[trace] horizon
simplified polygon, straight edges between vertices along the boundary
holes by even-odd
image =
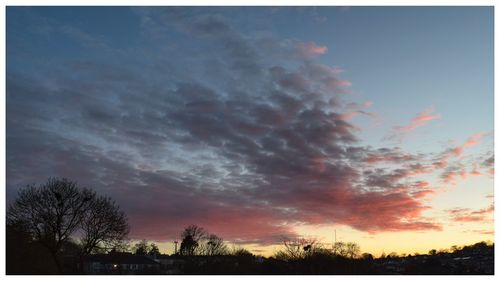
[[[492,241],[478,241],[472,244],[454,245],[449,246],[451,247],[442,247],[439,249],[429,249],[424,252],[407,253],[389,252],[383,252],[378,255],[368,252],[359,251],[359,254],[354,258],[361,259],[363,254],[371,254],[374,259],[385,258],[381,256],[387,257],[389,255],[395,254],[399,257],[404,257],[420,255],[432,255],[430,250],[436,250],[436,254],[443,253],[450,253],[454,250],[451,246],[456,246],[459,252],[463,247],[470,247],[480,243],[484,243],[488,246],[494,246],[495,243]],[[121,250],[115,251],[118,253],[124,253],[136,255],[141,255],[134,252],[134,245],[144,241],[150,244],[152,243],[157,246],[153,241],[137,240],[135,241],[130,241],[128,249]],[[256,253],[250,251],[253,255],[257,257],[261,256],[265,258],[274,258],[277,252],[284,249],[282,246],[279,250],[270,254],[272,255],[263,255]],[[315,240],[315,245],[320,249],[324,249],[332,251],[332,249],[327,247],[320,242],[317,245]],[[160,251],[160,255],[175,256],[175,253],[167,253]],[[230,248],[234,247],[238,248],[238,245],[230,244],[224,244]],[[210,257],[210,255],[199,254],[201,255],[192,255],[197,256]],[[104,255],[112,253],[110,252],[104,253],[100,253],[99,255],[103,254]],[[222,255],[233,255],[231,252]],[[182,256],[189,257],[186,255],[180,255],[178,252],[177,255]]]
[[[332,244],[335,230],[337,241],[358,243],[363,251],[378,257],[383,253],[413,254],[487,241],[494,243],[493,54],[493,7],[85,7],[6,7],[6,145],[7,205],[15,200],[17,191],[29,184],[43,184],[50,177],[65,177],[113,198],[130,220],[132,242],[144,239],[156,243],[162,253],[173,253],[173,240],[178,240],[184,227],[195,224],[257,254],[268,256],[280,249],[283,237],[306,237]]]

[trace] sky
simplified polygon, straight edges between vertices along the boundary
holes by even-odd
[[[300,237],[316,239],[329,248],[334,240],[359,243],[362,251],[377,254],[394,252],[410,254],[493,239],[493,160],[493,7],[380,7],[6,7],[6,142],[7,204],[14,201],[19,190],[30,184],[42,184],[50,177],[65,177],[113,198],[129,217],[131,240],[147,239],[160,245],[160,251],[170,254],[184,227],[195,224],[224,238],[231,245],[242,245],[257,254],[270,255],[281,247],[283,240]]]

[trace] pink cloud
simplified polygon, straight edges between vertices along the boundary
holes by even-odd
[[[429,187],[429,183],[426,181],[418,181],[414,183],[413,186],[418,188],[425,189],[423,188],[427,188]]]
[[[450,148],[443,152],[439,158],[432,164],[437,168],[444,168],[448,167],[449,163],[449,159],[452,157],[461,157],[464,153],[466,148],[470,148],[479,144],[483,137],[487,135],[486,133],[476,133],[470,137],[461,145],[454,147]],[[465,175],[467,174],[473,176],[477,176],[482,175],[475,167],[474,170],[469,173],[462,172],[461,175]],[[493,158],[486,160],[487,163],[493,163]],[[449,173],[450,176],[456,175],[456,173]]]
[[[337,186],[329,190],[318,194],[309,190],[308,193],[301,193],[287,199],[291,206],[295,206],[304,211],[296,215],[305,221],[320,224],[332,222],[340,224],[348,225],[358,230],[373,233],[392,231],[425,230],[440,230],[441,226],[421,216],[422,212],[430,208],[418,200],[433,192],[429,191],[414,194],[408,189],[403,188],[381,192],[377,191],[369,192],[358,192],[348,187]]]
[[[296,44],[296,48],[298,52],[298,55],[303,59],[309,59],[319,55],[325,54],[328,50],[329,49],[325,46],[320,46],[313,42],[301,43],[303,42]]]
[[[482,215],[494,212],[494,206],[492,203],[489,207],[485,208],[475,211],[474,211],[470,214],[477,215]]]
[[[417,163],[409,166],[409,171],[408,175],[410,176],[414,176],[418,175],[425,174],[429,173],[433,171],[432,166],[421,164]]]
[[[443,168],[447,167],[449,163],[448,163],[447,159],[441,159],[438,161],[433,163],[433,165],[437,168]]]
[[[340,114],[340,118],[345,119],[343,120],[348,120],[360,115],[364,115],[370,117],[374,119],[379,119],[379,115],[377,113],[369,112],[365,110],[372,106],[373,102],[368,101],[361,104],[355,103],[351,103],[347,104],[345,108],[347,112]],[[350,86],[350,84],[346,86]]]
[[[458,222],[479,222],[486,221],[486,216],[494,212],[494,207],[492,203],[489,207],[481,209],[474,211],[470,209],[466,208],[459,208],[451,209],[447,211],[451,216],[452,220]]]
[[[483,137],[484,135],[484,133],[479,133],[472,135],[465,143],[457,147],[453,148],[450,152],[453,156],[458,157],[462,156],[463,153],[466,148],[472,147],[478,144]]]
[[[430,107],[419,113],[413,118],[412,117],[410,124],[403,126],[397,126],[393,127],[393,132],[388,136],[383,139],[401,139],[414,130],[425,125],[432,120],[439,119],[440,115],[434,113],[434,108]]]
[[[484,217],[480,216],[456,216],[458,217],[454,217],[454,220],[458,222],[474,222],[483,221],[484,219]]]
[[[346,80],[337,80],[335,84],[336,87],[348,87],[352,86],[352,83],[350,81]]]
[[[428,108],[413,118],[412,119],[410,124],[405,126],[401,126],[395,127],[396,131],[400,132],[401,133],[407,133],[412,131],[419,127],[423,126],[430,121],[441,118],[440,117],[440,115],[433,115],[433,111],[435,111],[431,108]]]
[[[369,193],[362,195],[358,198],[361,205],[360,209],[361,213],[357,213],[345,218],[345,222],[353,227],[373,234],[374,233],[389,231],[427,230],[441,230],[441,225],[428,221],[421,217],[421,212],[429,208],[424,205],[416,198],[405,192],[394,192],[385,194]],[[370,204],[363,205],[365,199],[370,201]],[[370,198],[365,198],[366,195]]]
[[[469,177],[474,177],[483,176],[483,174],[476,170],[473,170],[469,172],[465,171],[462,167],[462,169],[450,169],[444,172],[441,176],[442,179],[444,183],[451,183],[456,184],[457,182],[457,178],[462,178],[460,179],[464,180]]]
[[[412,193],[412,196],[415,198],[420,199],[428,196],[435,193],[435,191],[430,189],[426,189],[426,190],[417,191]]]

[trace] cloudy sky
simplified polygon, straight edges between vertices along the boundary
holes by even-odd
[[[50,176],[66,177],[114,198],[128,216],[131,226],[130,238],[156,241],[164,252],[172,253],[172,242],[188,224],[197,224],[233,243],[244,245],[257,253],[272,254],[285,237],[312,237],[331,244],[336,229],[337,240],[358,242],[362,251],[412,253],[493,239],[493,7],[277,7],[209,7],[176,8],[172,7],[71,7],[7,7],[7,100],[7,203],[15,199],[18,190],[29,184],[41,184]]]

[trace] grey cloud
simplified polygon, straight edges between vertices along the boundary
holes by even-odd
[[[357,147],[356,128],[337,112],[342,86],[337,84],[338,74],[330,68],[310,61],[296,60],[291,63],[271,57],[272,65],[263,62],[267,55],[252,38],[239,33],[220,16],[201,17],[190,23],[191,14],[182,9],[167,9],[175,19],[171,25],[186,36],[193,36],[210,47],[221,67],[208,78],[198,71],[199,65],[167,63],[171,68],[167,76],[155,63],[138,63],[117,53],[119,62],[68,61],[52,72],[39,74],[47,80],[27,79],[9,71],[7,82],[7,153],[8,198],[12,200],[14,191],[29,183],[42,181],[51,176],[67,176],[85,185],[93,186],[115,198],[131,218],[133,236],[158,239],[175,237],[185,224],[197,223],[236,241],[256,241],[268,243],[280,235],[294,235],[291,226],[295,223],[322,223],[335,222],[348,225],[364,231],[382,231],[385,224],[392,230],[439,228],[430,222],[415,219],[425,206],[410,195],[412,189],[395,192],[391,190],[408,171],[401,169],[385,170],[369,169],[363,173],[369,155],[389,155],[393,163],[418,160],[397,150]],[[169,18],[150,11],[140,11],[148,25],[168,22]],[[359,185],[378,186],[382,189],[362,189]],[[392,210],[383,209],[384,203],[393,206]]]

